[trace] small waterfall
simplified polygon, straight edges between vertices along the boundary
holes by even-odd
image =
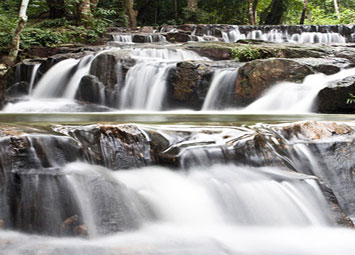
[[[120,109],[127,109],[160,110],[165,96],[167,78],[170,70],[174,67],[178,61],[206,59],[193,52],[191,52],[179,49],[175,50],[165,49],[136,49],[132,51],[132,56],[138,59],[138,63],[129,70],[126,76],[124,88],[122,89],[120,99]]]
[[[330,32],[326,33],[314,32],[303,32],[300,34],[293,34],[289,40],[290,42],[301,43],[322,43],[326,44],[333,43],[346,43],[346,39],[338,33]]]
[[[134,36],[130,35],[126,35],[114,34],[116,35],[112,35],[114,43],[115,42],[128,44],[132,44],[133,43],[132,38]]]
[[[78,60],[74,59],[70,59],[64,60],[53,66],[41,79],[38,83],[32,94],[32,98],[49,98],[62,97],[70,99],[73,99],[79,85],[81,79],[84,75],[89,74],[90,66],[95,56],[90,55]]]
[[[241,39],[246,39],[246,37],[245,35],[240,33],[238,26],[232,26],[234,27],[227,32],[222,32],[223,41],[231,43],[232,42],[236,42]]]
[[[35,84],[37,73],[38,70],[40,66],[40,64],[37,64],[33,66],[32,73],[29,86],[29,94],[31,95]]]
[[[233,94],[233,89],[236,85],[236,81],[238,73],[238,69],[229,69],[225,70],[218,70],[214,73],[211,84],[203,105],[201,110],[212,110],[221,108],[228,97],[228,95]]]
[[[333,75],[317,74],[307,76],[301,84],[289,82],[282,82],[276,85],[264,93],[265,94],[241,111],[247,113],[263,113],[267,112],[290,113],[306,113],[311,112],[314,101],[319,91],[327,86],[329,82],[343,79],[354,74],[355,72],[355,67],[350,69],[345,69]]]
[[[234,26],[229,28],[227,32],[222,32],[223,42],[235,42],[241,39],[247,39],[269,41],[269,42],[280,43],[288,42],[295,43],[322,43],[326,44],[333,43],[346,43],[346,38],[339,33],[333,32],[303,32],[293,33],[285,31],[283,32],[279,28],[274,28],[267,32],[265,32],[263,27],[260,27],[260,29],[255,29],[245,33],[241,33],[238,26]]]
[[[166,83],[167,77],[169,70],[175,66],[175,64],[170,64],[162,62],[143,62],[138,64],[137,64],[128,71],[125,84],[120,101],[121,109],[131,109],[160,110],[164,98],[166,87]]]

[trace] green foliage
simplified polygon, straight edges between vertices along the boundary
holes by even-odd
[[[15,30],[17,20],[13,18],[12,18],[5,14],[0,12],[0,53],[5,53],[8,51],[12,41],[12,35],[14,28]]]
[[[348,104],[350,104],[355,103],[355,94],[349,93],[349,97],[346,102]]]
[[[242,62],[253,61],[251,60],[266,58],[264,57],[268,54],[262,49],[254,48],[248,45],[247,46],[243,46],[236,48],[232,49],[232,55],[234,59],[234,60]]]

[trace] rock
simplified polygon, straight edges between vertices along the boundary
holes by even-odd
[[[113,92],[118,88],[123,87],[123,80],[118,80],[119,76],[124,77],[130,67],[131,67],[135,64],[135,60],[130,57],[129,51],[121,50],[114,50],[99,54],[93,61],[90,69],[90,73],[98,78],[100,82],[102,82],[105,86],[106,90]],[[120,66],[117,64],[120,63]]]
[[[323,113],[337,113],[335,114],[344,113],[355,113],[355,104],[348,104],[347,101],[350,93],[355,94],[355,76],[351,76],[344,79],[336,81],[329,83],[327,87],[319,91],[314,108],[316,112]]]
[[[11,87],[7,89],[5,93],[7,97],[17,97],[24,96],[29,94],[29,83],[25,81],[21,81],[12,85]]]
[[[352,67],[353,65],[349,60],[342,58],[301,58],[297,59],[293,59],[299,63],[304,64],[310,67],[316,72],[317,72],[323,73],[329,75],[334,74],[340,71],[341,69],[348,68]]]
[[[166,103],[168,108],[179,108],[199,110],[201,108],[208,90],[212,77],[213,73],[213,69],[207,65],[196,62],[188,61],[178,63],[176,68],[170,71],[167,84],[169,85],[168,90]]]
[[[306,76],[315,73],[310,67],[289,59],[268,59],[266,60],[255,60],[247,63],[242,67],[239,70],[236,87],[236,102],[240,105],[246,105],[252,102],[261,96],[264,91],[279,82],[283,81],[302,82]]]
[[[76,100],[88,102],[98,104],[105,104],[105,98],[106,100],[105,91],[105,85],[101,82],[99,80],[96,76],[90,75],[85,75],[81,80],[76,94],[75,97]]]
[[[188,45],[187,49],[194,51],[200,55],[203,56],[207,57],[213,60],[219,61],[220,60],[229,60],[233,59],[232,49],[233,49],[232,45],[223,43],[215,42],[212,43],[210,42],[206,43],[197,43],[193,45]]]
[[[197,38],[188,33],[182,32],[170,32],[166,34],[167,41],[174,43],[178,42],[181,43],[187,42],[190,41],[197,41]]]
[[[70,127],[60,126],[55,127],[55,131],[71,136],[73,138],[85,148],[85,154],[90,163],[101,165],[114,170],[122,169],[126,169],[146,166],[152,164],[152,158],[150,152],[150,146],[145,134],[140,129],[135,126],[129,125],[94,125],[85,127],[74,126]]]
[[[154,28],[151,26],[144,26],[140,28],[140,32],[145,33],[153,33],[154,32]]]

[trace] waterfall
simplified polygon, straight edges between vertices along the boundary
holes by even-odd
[[[178,61],[195,60],[205,60],[206,58],[201,57],[195,53],[179,49],[175,50],[165,49],[134,49],[132,52],[132,56],[138,59],[138,63],[136,65],[129,69],[125,79],[125,84],[121,92],[120,103],[120,109],[130,109],[153,110],[160,110],[165,96],[167,79],[170,70],[174,67]]]
[[[343,79],[354,74],[355,72],[355,67],[350,69],[345,69],[333,75],[317,74],[307,76],[301,84],[290,82],[282,82],[276,85],[267,91],[258,99],[241,111],[245,113],[284,113],[306,113],[311,112],[314,101],[319,91],[327,86],[329,82]]]
[[[202,110],[210,110],[219,109],[223,106],[223,102],[228,98],[228,95],[233,94],[233,89],[236,85],[236,81],[238,73],[238,69],[229,69],[225,70],[218,70],[214,73],[210,87],[203,104]]]
[[[30,82],[29,87],[29,94],[32,94],[33,89],[35,84],[37,73],[38,70],[40,66],[40,64],[37,64],[33,66]]]
[[[126,80],[124,88],[122,91],[120,102],[121,108],[122,109],[160,110],[165,93],[167,76],[171,68],[175,66],[175,64],[170,64],[162,62],[146,62],[144,61],[138,64],[137,64],[129,70],[126,76]]]
[[[222,32],[223,41],[226,42],[235,42],[241,39],[246,39],[246,37],[245,35],[240,33],[238,26],[234,26],[227,32]]]
[[[128,44],[132,44],[133,43],[132,38],[134,36],[130,35],[126,35],[114,34],[116,35],[112,35],[114,43],[115,42]]]
[[[260,40],[278,43],[290,42],[291,43],[322,43],[326,44],[335,43],[346,43],[346,38],[339,33],[333,32],[309,32],[305,31],[292,33],[287,31],[280,31],[282,29],[274,28],[267,32],[263,31],[264,27],[258,27],[248,32],[241,33],[238,26],[234,26],[229,28],[227,32],[222,32],[222,35],[224,42],[235,42],[241,39],[247,39]]]
[[[79,85],[81,78],[85,75],[89,73],[90,67],[94,57],[93,55],[89,55],[79,60],[74,59],[70,59],[64,60],[55,65],[41,78],[32,94],[33,98],[47,98],[62,97],[70,99],[73,99]]]

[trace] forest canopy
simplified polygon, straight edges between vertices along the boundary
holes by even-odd
[[[42,46],[51,46],[69,43],[94,43],[105,31],[108,26],[128,26],[133,27],[151,25],[175,25],[187,23],[220,24],[250,24],[254,25],[273,24],[285,24],[289,25],[300,24],[350,24],[355,22],[355,1],[351,0],[207,0],[85,0],[30,0],[27,11],[28,21],[21,35],[21,48],[25,49],[35,45]],[[21,0],[1,0],[0,5],[0,52],[5,53],[10,46],[14,30],[16,29]]]

